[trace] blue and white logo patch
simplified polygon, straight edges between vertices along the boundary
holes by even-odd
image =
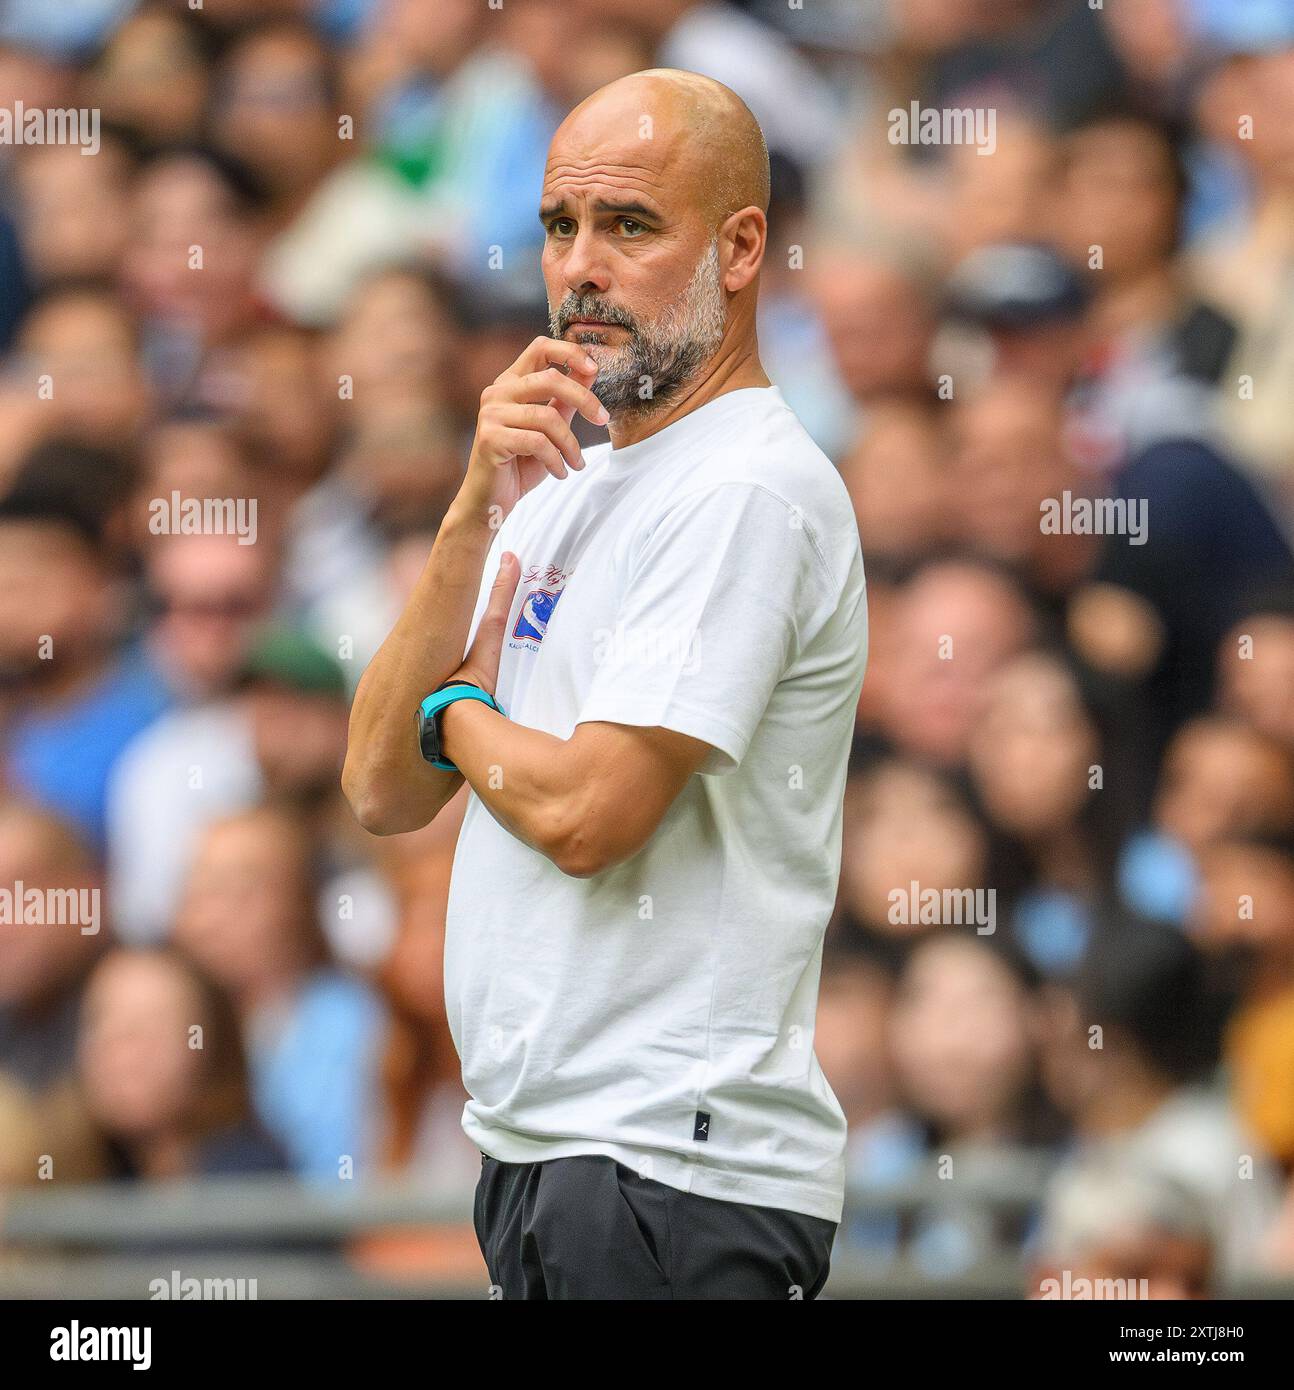
[[[553,591],[538,589],[530,592],[524,600],[512,634],[513,638],[538,643],[542,641],[548,624],[562,591]]]

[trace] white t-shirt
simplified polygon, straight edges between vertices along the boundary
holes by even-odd
[[[589,879],[571,878],[500,826],[474,793],[469,800],[453,867],[445,957],[446,1007],[469,1095],[463,1128],[484,1153],[517,1164],[580,1154],[609,1154],[646,1177],[701,1195],[840,1219],[846,1120],[812,1052],[822,941],[837,889],[846,765],[866,657],[866,594],[857,527],[844,483],[773,387],[727,393],[635,446],[586,450],[584,471],[541,482],[502,525],[484,572],[473,634],[504,548],[519,556],[522,576],[506,630],[497,694],[510,719],[565,739],[587,720],[671,728],[713,745],[645,848],[629,860]]]

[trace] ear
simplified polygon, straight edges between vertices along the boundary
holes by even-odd
[[[732,214],[722,224],[719,234],[721,248],[727,251],[727,262],[723,277],[723,286],[729,293],[735,293],[745,288],[754,280],[761,266],[767,242],[767,220],[763,210],[751,205]]]

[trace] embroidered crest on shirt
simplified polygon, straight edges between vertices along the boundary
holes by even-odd
[[[511,635],[515,642],[531,644],[533,650],[542,641],[556,605],[564,589],[568,574],[554,566],[530,566],[523,572],[522,581],[533,586],[526,594]]]

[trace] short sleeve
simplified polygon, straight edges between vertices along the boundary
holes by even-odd
[[[576,723],[602,721],[675,730],[710,744],[714,751],[700,768],[703,773],[728,773],[740,764],[777,685],[794,662],[807,637],[833,611],[835,600],[827,567],[799,510],[758,484],[730,481],[678,500],[654,524],[633,554],[613,629],[595,633],[595,676]]]

